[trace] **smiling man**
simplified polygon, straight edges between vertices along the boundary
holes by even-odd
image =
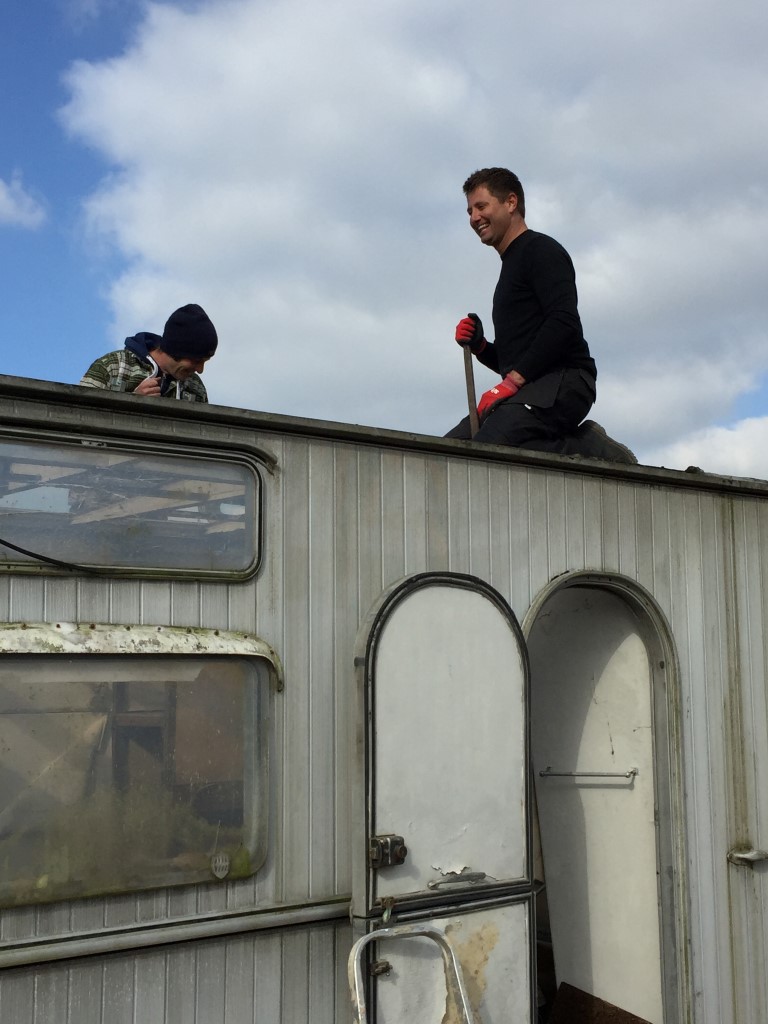
[[[553,238],[528,228],[525,219],[525,195],[519,178],[506,168],[486,168],[473,173],[464,184],[469,223],[483,244],[495,248],[503,263],[493,299],[494,342],[486,339],[480,318],[470,313],[457,324],[455,339],[460,345],[467,346],[481,363],[500,374],[502,380],[482,396],[478,404],[479,429],[473,440],[634,464],[637,460],[629,449],[609,437],[598,423],[583,420],[595,401],[597,369],[584,336],[579,315],[574,266],[566,250]],[[468,416],[445,436],[467,439],[471,436]]]
[[[93,362],[80,381],[81,386],[127,392],[146,397],[169,397],[199,402],[208,402],[207,393],[200,376],[206,363],[215,353],[218,342],[215,327],[203,309],[198,304],[188,304],[174,311],[166,322],[162,336],[148,332],[141,332],[126,339],[123,349],[108,353]]]

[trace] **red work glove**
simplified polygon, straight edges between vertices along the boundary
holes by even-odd
[[[481,423],[495,405],[502,401],[515,395],[519,390],[519,386],[512,381],[508,374],[500,383],[483,394],[478,405],[478,416]]]
[[[482,352],[486,345],[482,323],[477,314],[470,313],[457,324],[455,335],[455,340],[461,345],[467,346],[472,353],[476,355]]]

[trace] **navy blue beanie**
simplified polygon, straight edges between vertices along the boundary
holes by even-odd
[[[218,342],[217,333],[213,324],[201,306],[194,304],[188,304],[174,311],[166,322],[159,347],[174,359],[188,358],[193,359],[208,359],[215,353]]]

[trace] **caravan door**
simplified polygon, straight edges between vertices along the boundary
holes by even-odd
[[[388,1024],[459,1022],[465,1024],[492,1024],[503,1019],[525,1024],[533,1019],[532,920],[532,879],[529,816],[528,727],[528,663],[522,634],[512,611],[500,595],[479,579],[457,574],[422,574],[403,581],[381,598],[361,636],[358,651],[359,684],[357,803],[353,913],[359,938],[350,957],[350,976],[356,1020]]]

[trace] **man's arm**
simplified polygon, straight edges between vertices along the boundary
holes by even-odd
[[[119,350],[107,354],[95,360],[86,371],[80,382],[81,386],[124,392],[134,392],[152,372],[151,364],[142,365],[138,360],[132,362],[124,351]]]
[[[527,352],[522,356],[516,369],[526,380],[534,379],[555,368],[568,364],[575,355],[583,342],[583,333],[579,315],[575,273],[571,259],[566,250],[554,240],[540,240],[531,256],[530,271],[530,285],[543,313],[543,320],[534,339]]]
[[[483,351],[476,356],[478,361],[496,373],[500,373],[500,368],[496,351],[495,346],[493,342],[488,341]]]
[[[102,389],[110,389],[110,371],[108,365],[108,357],[104,356],[95,360],[86,371],[80,381],[80,386]]]
[[[201,378],[196,375],[183,383],[182,399],[190,401],[208,403],[208,396],[206,388]]]

